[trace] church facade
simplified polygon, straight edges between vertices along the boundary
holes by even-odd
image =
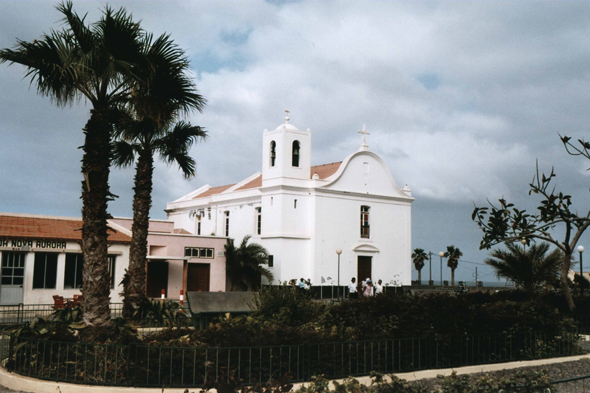
[[[263,135],[261,171],[235,184],[213,187],[206,185],[174,201],[167,204],[168,221],[192,234],[233,238],[237,246],[249,234],[252,241],[262,245],[270,252],[269,266],[275,277],[273,284],[293,279],[310,278],[314,285],[346,285],[351,278],[381,280],[387,285],[409,285],[411,281],[411,204],[413,200],[409,187],[398,188],[385,162],[368,148],[365,137],[368,133],[363,129],[363,141],[359,150],[351,154],[342,161],[318,166],[311,166],[311,130],[301,131],[287,119],[273,131],[265,130]]]

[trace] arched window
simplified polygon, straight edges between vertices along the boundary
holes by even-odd
[[[276,156],[276,143],[275,141],[271,141],[270,146],[270,166],[273,167],[275,166]]]
[[[292,148],[292,166],[297,167],[299,167],[300,144],[296,139],[293,143]]]

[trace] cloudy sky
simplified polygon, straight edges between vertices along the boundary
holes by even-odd
[[[559,189],[574,196],[574,204],[581,213],[590,209],[588,161],[566,155],[557,133],[590,140],[590,2],[534,2],[256,1],[129,1],[109,3],[113,8],[124,7],[148,30],[157,35],[168,32],[188,54],[198,89],[209,101],[203,113],[190,115],[189,120],[208,129],[210,138],[190,151],[198,162],[198,177],[186,182],[175,167],[157,165],[152,218],[165,218],[165,204],[205,184],[218,185],[234,183],[260,170],[262,131],[283,123],[285,108],[291,110],[291,122],[301,129],[312,129],[312,165],[339,161],[358,149],[361,136],[356,132],[367,124],[369,148],[384,158],[399,186],[409,185],[413,193],[413,246],[437,253],[452,244],[465,253],[457,271],[459,279],[471,280],[476,267],[483,281],[495,280],[492,272],[481,264],[489,252],[478,250],[481,233],[470,217],[474,206],[503,197],[534,211],[536,199],[527,195],[537,159],[541,170],[549,172],[554,165]],[[89,116],[89,106],[83,102],[59,109],[29,85],[21,66],[0,65],[0,211],[80,217],[80,171],[82,128]],[[0,1],[0,6],[0,48],[12,48],[18,39],[30,41],[62,25],[53,1]],[[120,197],[108,207],[114,216],[131,216],[133,169],[114,170],[111,175],[112,191]],[[95,22],[107,3],[98,1],[75,1],[75,10]],[[439,280],[439,257],[433,259],[433,278]],[[581,241],[590,251],[590,232]],[[450,277],[449,268],[444,268],[444,279]]]

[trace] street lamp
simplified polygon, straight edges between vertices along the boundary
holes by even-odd
[[[579,247],[578,245],[577,251],[579,252],[580,260],[580,293],[582,297],[583,295],[583,272],[582,274],[583,269],[582,254],[585,249],[581,244]]]
[[[337,278],[338,284],[338,301],[340,301],[340,256],[342,252],[342,250],[341,249],[337,249],[336,252],[338,256],[338,274]]]
[[[438,255],[439,255],[440,259],[440,284],[442,287],[443,282],[442,277],[442,260],[445,254],[445,253],[441,251]]]

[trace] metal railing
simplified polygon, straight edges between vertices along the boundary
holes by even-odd
[[[293,382],[310,381],[312,375],[323,375],[329,379],[365,375],[373,371],[388,373],[463,366],[578,354],[577,335],[568,332],[554,338],[538,333],[507,334],[451,337],[436,337],[366,341],[255,347],[209,348],[148,346],[142,345],[106,345],[50,341],[11,335],[6,365],[8,370],[27,376],[55,381],[90,384],[145,387],[197,387],[231,374],[249,384],[289,375]]]
[[[590,392],[590,375],[583,376],[572,378],[554,381],[551,382],[554,387],[556,392],[563,393],[573,393]]]

